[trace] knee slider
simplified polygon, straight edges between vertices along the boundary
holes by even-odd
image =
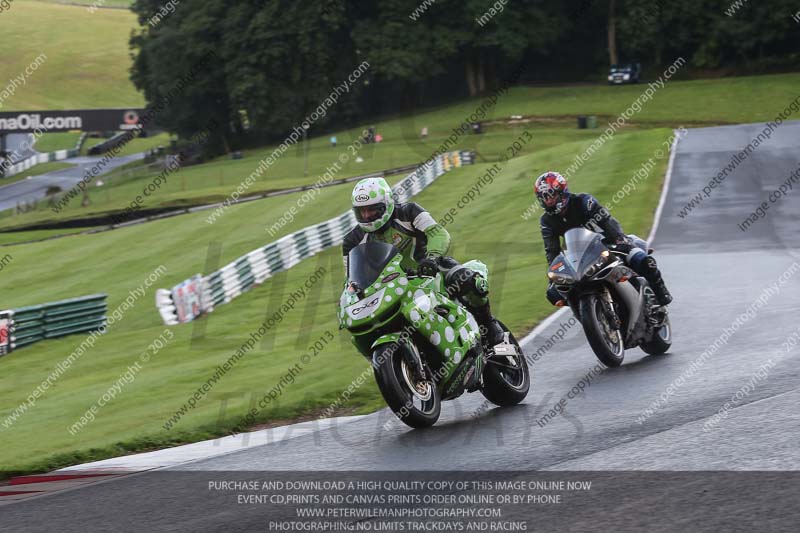
[[[489,292],[488,287],[488,283],[483,276],[476,274],[474,278],[474,287],[476,292],[479,297],[483,298],[487,296]]]
[[[476,272],[466,267],[461,266],[450,270],[447,274],[445,280],[448,287],[448,291],[451,291],[458,295],[464,295],[470,293],[475,296],[482,298],[488,295],[488,285],[485,279]]]

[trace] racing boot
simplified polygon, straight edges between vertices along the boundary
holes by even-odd
[[[665,306],[671,303],[673,299],[665,284],[655,258],[651,255],[647,255],[642,251],[639,252],[629,257],[629,263],[632,268],[646,279],[654,292],[657,301],[661,306]]]
[[[674,300],[667,288],[663,280],[659,272],[659,274],[656,279],[648,281],[655,294],[656,299],[661,306],[667,306]]]
[[[475,309],[473,313],[489,346],[495,346],[503,343],[505,339],[504,330],[496,318],[491,314],[490,305],[488,303]]]
[[[644,262],[646,271],[644,272],[645,276],[654,292],[656,297],[656,299],[661,306],[665,306],[671,303],[673,299],[666,286],[660,271],[657,266],[656,260],[650,255],[648,255]]]

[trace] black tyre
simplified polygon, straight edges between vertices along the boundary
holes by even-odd
[[[641,344],[642,350],[651,355],[661,355],[665,353],[670,349],[672,342],[672,334],[670,321],[668,315],[663,324],[659,329],[655,331],[653,337],[647,342]]]
[[[481,393],[491,402],[500,406],[509,406],[518,404],[527,396],[530,385],[530,378],[528,365],[522,350],[517,341],[507,328],[501,323],[502,329],[508,333],[510,343],[516,347],[516,355],[494,356],[488,360],[483,373],[484,384]]]
[[[582,326],[590,346],[599,360],[608,367],[618,367],[624,360],[624,343],[621,332],[610,324],[602,308],[603,302],[594,294],[588,294],[580,299],[580,313]]]
[[[440,394],[433,381],[420,381],[415,379],[413,370],[405,360],[403,350],[410,349],[404,345],[399,349],[393,350],[390,345],[377,348],[373,354],[373,360],[380,362],[374,371],[376,381],[385,401],[399,419],[412,428],[422,428],[431,426],[436,423],[440,415],[441,403]],[[426,372],[429,377],[431,373],[426,367]]]

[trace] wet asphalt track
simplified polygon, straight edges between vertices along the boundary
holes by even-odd
[[[78,157],[62,161],[76,166],[36,176],[7,185],[3,185],[0,179],[0,211],[14,207],[19,203],[29,202],[45,198],[47,189],[52,186],[57,186],[66,191],[74,186],[83,179],[84,175],[92,169],[102,157]],[[117,167],[143,157],[144,153],[128,156],[114,157],[103,166],[99,175],[106,173]]]
[[[597,490],[568,506],[511,510],[506,516],[528,519],[542,530],[671,530],[736,529],[785,530],[786,523],[797,523],[798,477],[791,486],[794,492],[778,491],[779,481],[740,476],[723,484],[739,498],[735,504],[700,486],[711,474],[668,484],[669,474],[652,476],[649,483],[636,483],[635,475],[621,471],[648,470],[800,470],[798,389],[800,346],[786,354],[781,345],[799,326],[800,268],[768,296],[768,303],[736,330],[726,343],[671,392],[667,402],[643,420],[642,415],[758,297],[800,258],[800,191],[794,191],[771,207],[767,216],[744,233],[736,225],[800,165],[800,122],[786,123],[685,219],[676,214],[761,128],[761,124],[693,130],[679,144],[670,188],[654,243],[659,262],[675,298],[671,313],[674,335],[674,349],[666,356],[647,356],[638,349],[627,351],[625,365],[594,377],[584,393],[568,400],[565,414],[540,427],[536,422],[597,364],[578,325],[571,327],[562,341],[532,366],[532,390],[525,403],[515,408],[479,410],[484,398],[475,393],[444,405],[439,425],[428,431],[412,431],[396,423],[387,409],[342,427],[184,465],[169,472],[146,473],[0,508],[1,523],[33,530],[79,530],[90,523],[101,529],[265,530],[269,507],[242,507],[219,499],[210,501],[203,485],[218,471],[240,471],[244,478],[253,477],[252,471],[506,471],[510,478],[520,477],[519,471],[612,471],[600,479],[615,480],[606,492]],[[751,389],[717,426],[706,432],[703,425],[749,381]],[[529,355],[570,316],[565,314],[524,349]],[[767,364],[766,378],[752,379]]]

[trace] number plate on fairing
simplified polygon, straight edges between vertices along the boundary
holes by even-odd
[[[363,299],[347,307],[346,310],[349,316],[354,320],[361,319],[368,317],[372,314],[379,308],[384,296],[386,289],[384,288],[374,294]]]

